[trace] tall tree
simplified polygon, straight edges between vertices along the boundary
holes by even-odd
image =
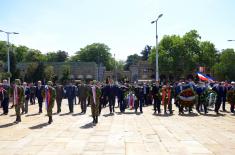
[[[141,56],[140,56],[137,54],[132,54],[134,55],[129,55],[127,58],[126,63],[124,67],[125,70],[129,70],[129,67],[134,64],[137,64],[140,59],[141,61]]]
[[[235,78],[235,71],[234,73],[235,67],[235,53],[234,49],[225,49],[225,51],[224,49],[220,55],[220,59],[219,57],[220,62],[216,63],[214,67],[216,78],[217,76],[219,80],[234,80]]]
[[[101,43],[94,43],[90,45],[87,45],[86,47],[79,49],[81,50],[75,53],[77,54],[70,59],[73,61],[77,61],[92,62],[96,62],[98,64],[103,63],[107,70],[112,70],[114,66],[112,64],[112,56],[110,52],[110,48],[106,45]]]
[[[60,51],[54,52],[50,52],[46,54],[46,60],[49,62],[65,62],[68,58],[68,53],[64,51],[58,50]]]

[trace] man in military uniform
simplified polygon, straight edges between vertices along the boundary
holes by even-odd
[[[88,94],[88,87],[83,83],[79,85],[78,90],[79,88],[79,94],[78,92],[80,102],[81,104],[81,113],[84,113],[85,114],[87,109],[87,105],[86,102]]]
[[[41,81],[38,81],[38,85],[36,89],[36,96],[38,100],[39,108],[39,113],[42,113],[42,106],[43,100],[44,86],[43,87]]]
[[[23,104],[24,100],[24,90],[22,86],[21,87],[21,83],[20,79],[17,79],[15,80],[14,93],[13,95],[15,108],[16,116],[16,121],[15,121],[16,123],[21,122],[21,115],[20,110]]]
[[[49,123],[50,125],[53,121],[52,116],[52,109],[53,109],[56,96],[56,92],[55,88],[52,87],[52,82],[50,81],[48,81],[48,85],[45,86],[45,94],[46,104],[47,114],[49,118],[48,124]]]
[[[94,124],[98,123],[99,109],[100,99],[101,93],[100,84],[99,84],[94,81],[93,83],[92,81],[91,90],[90,88],[91,98],[91,111],[93,119],[93,123],[96,123]]]
[[[64,94],[64,91],[63,86],[57,83],[55,88],[56,92],[56,97],[57,109],[57,113],[60,113],[61,111],[61,105]]]
[[[10,94],[10,87],[7,82],[7,80],[3,80],[3,83],[1,87],[2,89],[0,92],[1,94],[2,92],[2,102],[3,114],[6,115],[8,114],[9,98]]]

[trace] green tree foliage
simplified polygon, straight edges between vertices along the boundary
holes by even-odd
[[[49,65],[50,66],[46,66],[44,70],[44,74],[46,82],[47,81],[53,81],[55,77],[54,67]]]
[[[61,81],[64,85],[70,78],[71,72],[71,69],[69,65],[65,65],[63,66],[62,67],[62,76]]]
[[[54,52],[50,52],[46,54],[46,60],[49,62],[65,62],[68,58],[68,53],[64,51],[58,50],[60,51]]]
[[[141,60],[141,56],[140,56],[137,54],[132,54],[134,55],[129,55],[127,58],[126,63],[124,67],[125,70],[129,70],[129,67],[134,64],[138,64],[136,63]]]
[[[75,53],[77,54],[70,59],[73,61],[77,61],[92,62],[96,62],[98,64],[103,64],[106,68],[108,70],[112,70],[114,66],[113,65],[113,60],[112,56],[110,52],[110,48],[106,45],[101,43],[94,43],[90,45],[87,45],[86,47],[79,49],[81,50]]]
[[[24,62],[41,62],[46,60],[45,54],[44,56],[39,50],[30,49],[26,54],[24,60]]]
[[[182,37],[178,35],[170,35],[172,36],[167,35],[163,37],[159,44],[159,68],[160,74],[172,74],[176,77],[178,77],[178,78],[182,76],[186,77],[189,74],[191,74],[197,71],[199,66],[204,66],[211,71],[212,71],[213,66],[215,65],[217,52],[213,44],[207,41],[201,42],[200,39],[201,38],[199,34],[198,34],[196,30],[191,30],[193,31],[188,32],[184,35]],[[151,53],[149,61],[154,65],[155,65],[156,53],[155,47]]]
[[[226,49],[224,50],[223,50],[219,57],[219,62],[215,64],[214,69],[216,77],[218,77],[219,80],[234,80],[235,78],[235,53],[234,49]]]

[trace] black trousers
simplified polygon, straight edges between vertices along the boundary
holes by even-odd
[[[62,99],[56,99],[57,107],[57,113],[61,112],[61,107]]]
[[[134,104],[135,110],[136,113],[138,109],[139,107],[140,109],[141,114],[143,111],[142,110],[144,99],[138,99],[140,100],[136,100]]]
[[[215,112],[218,113],[221,105],[221,100],[217,100],[217,102],[215,104]]]
[[[87,106],[86,103],[86,98],[81,98],[81,111],[84,113],[86,113]]]
[[[68,99],[69,110],[72,114],[73,112],[73,101],[75,100],[71,99]]]
[[[226,101],[226,97],[222,97],[221,102],[222,100],[222,110],[225,111],[226,109],[226,105],[225,107]]]
[[[6,114],[8,113],[9,99],[10,98],[6,98],[2,101],[3,113]]]
[[[233,114],[234,112],[234,106],[235,108],[234,104],[231,104],[230,110]]]
[[[155,97],[154,98],[154,103],[153,107],[154,105],[154,110],[155,112],[158,111],[158,113],[161,113],[161,107],[160,109],[161,104],[161,100]]]
[[[114,112],[115,101],[115,97],[109,97],[108,101],[109,99],[109,105],[110,113]]]
[[[38,101],[39,107],[39,112],[42,112],[42,108],[43,102],[42,101]]]
[[[119,102],[120,112],[125,112],[126,106],[124,99],[120,99]]]

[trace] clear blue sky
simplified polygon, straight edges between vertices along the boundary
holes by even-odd
[[[235,42],[227,42],[228,39],[235,39],[235,0],[1,0],[0,7],[0,29],[8,31],[15,31],[21,34],[11,37],[10,41],[17,45],[25,45],[32,48],[41,50],[43,53],[51,51],[64,50],[72,54],[88,44],[99,42],[107,44],[111,49],[112,54],[116,53],[116,58],[125,60],[128,55],[141,52],[145,45],[155,45],[155,25],[150,24],[160,13],[164,14],[158,23],[158,29],[160,40],[163,35],[177,34],[182,35],[186,32],[192,29],[197,29],[203,40],[208,40],[214,43],[217,49],[231,48],[235,48]],[[5,40],[6,36],[0,33],[0,40]]]

